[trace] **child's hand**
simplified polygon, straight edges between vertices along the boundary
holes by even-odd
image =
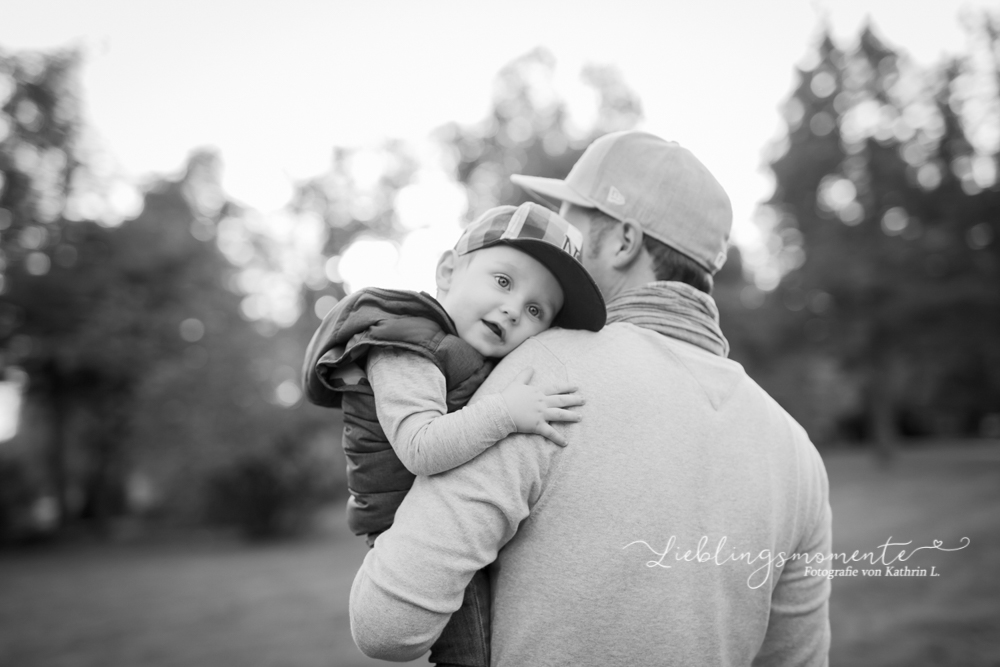
[[[577,387],[567,385],[542,388],[527,385],[534,373],[532,368],[524,369],[501,393],[518,432],[539,434],[561,446],[565,446],[569,443],[547,422],[578,422],[582,418],[577,414],[564,408],[584,405],[584,400],[576,393]]]

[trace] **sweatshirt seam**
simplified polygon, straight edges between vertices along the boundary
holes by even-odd
[[[549,489],[557,485],[561,478],[558,474],[562,467],[561,462],[567,450],[573,446],[572,442],[565,447],[560,447],[550,455],[549,461],[545,468],[545,474],[540,476],[539,482],[540,486],[538,496],[535,503],[529,506],[529,513],[526,520],[536,519],[546,508]],[[540,347],[554,360],[558,363],[561,370],[562,377],[565,381],[570,382],[569,369],[564,360],[542,341],[535,338],[534,342]]]

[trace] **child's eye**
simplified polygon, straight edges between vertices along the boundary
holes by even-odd
[[[527,309],[529,314],[533,317],[537,318],[541,318],[542,314],[541,310],[538,306],[534,305],[529,305]]]
[[[495,279],[498,285],[503,288],[507,288],[510,286],[511,282],[509,278],[503,275],[496,275]]]

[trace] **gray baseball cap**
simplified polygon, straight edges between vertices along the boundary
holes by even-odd
[[[617,220],[638,224],[646,234],[686,255],[714,275],[725,262],[732,221],[732,207],[727,193],[704,165],[687,149],[646,132],[624,131],[604,135],[593,142],[578,160],[564,180],[513,174],[511,180],[530,193],[588,208],[595,208]]]

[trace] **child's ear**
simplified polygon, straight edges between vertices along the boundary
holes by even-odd
[[[446,294],[450,288],[458,261],[458,254],[453,250],[448,250],[443,253],[438,262],[436,270],[436,283],[439,294]]]

